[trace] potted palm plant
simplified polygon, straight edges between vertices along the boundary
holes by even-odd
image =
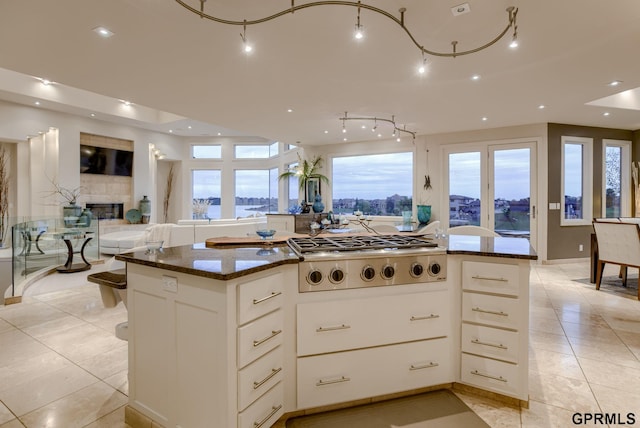
[[[313,197],[315,201],[321,204],[321,198],[319,186],[313,193],[315,194],[309,195],[309,184],[317,181],[318,183],[323,182],[329,185],[329,178],[317,172],[322,166],[323,160],[321,156],[315,156],[310,160],[302,159],[298,153],[299,161],[297,165],[282,173],[279,177],[280,180],[292,177],[298,177],[299,190],[305,194],[307,199]],[[314,201],[310,201],[303,201],[303,205]],[[316,205],[318,210],[320,205]],[[322,208],[321,210],[315,212],[322,212]]]

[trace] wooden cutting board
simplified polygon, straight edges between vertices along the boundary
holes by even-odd
[[[286,244],[288,237],[284,236],[279,237],[275,236],[273,238],[264,240],[259,237],[221,237],[209,238],[205,240],[205,247],[211,248],[225,246],[236,246],[259,245],[269,245]]]

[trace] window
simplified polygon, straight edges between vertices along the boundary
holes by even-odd
[[[269,156],[272,157],[277,156],[279,153],[279,142],[275,142],[269,146]]]
[[[288,177],[287,183],[288,201],[288,208],[292,208],[298,206],[299,194],[299,180],[297,174],[292,176]],[[287,170],[292,170],[299,166],[297,162],[287,165]]]
[[[218,219],[221,215],[220,207],[221,185],[221,170],[192,170],[192,215],[194,219]]]
[[[474,225],[479,226],[481,222],[481,152],[477,151],[470,152],[451,153],[448,160],[449,180],[449,205],[450,209],[449,220],[450,227],[466,225]]]
[[[235,217],[246,217],[256,215],[256,213],[277,212],[278,198],[277,199],[278,185],[278,179],[277,168],[267,170],[235,170]]]
[[[603,182],[602,197],[603,217],[627,217],[631,215],[631,208],[629,203],[630,189],[630,148],[631,144],[629,141],[603,140]]]
[[[591,195],[593,187],[592,182],[592,139],[579,137],[563,137],[561,141],[561,150],[562,164],[561,183],[562,213],[561,226],[582,225],[590,225],[592,221],[592,199]]]
[[[270,145],[234,145],[235,153],[235,159],[253,159],[270,158]]]
[[[192,159],[221,159],[221,145],[192,145]]]
[[[356,211],[361,211],[366,215],[384,215],[401,216],[402,211],[412,210],[413,170],[413,152],[343,157],[335,157],[332,161],[332,171],[333,209],[334,213],[352,213]]]

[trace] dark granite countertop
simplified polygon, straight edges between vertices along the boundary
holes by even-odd
[[[299,257],[286,245],[255,245],[241,247],[237,246],[221,248],[206,248],[204,242],[192,245],[165,248],[159,253],[155,255],[146,254],[146,251],[142,251],[117,255],[116,259],[125,262],[153,267],[220,280],[228,280],[266,270],[280,265],[298,263]]]
[[[461,254],[496,257],[537,260],[538,256],[530,244],[529,240],[522,238],[500,237],[490,237],[459,235],[449,235],[447,253],[452,255]]]

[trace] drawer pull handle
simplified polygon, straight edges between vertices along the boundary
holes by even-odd
[[[256,347],[269,340],[273,338],[282,332],[282,330],[272,330],[272,334],[260,340],[254,340],[253,342],[253,346]]]
[[[279,369],[272,369],[271,373],[270,373],[262,380],[258,382],[253,381],[253,389],[257,389],[264,384],[282,370],[282,368],[277,368]]]
[[[481,373],[476,370],[474,370],[470,372],[472,375],[476,375],[479,376],[496,380],[507,383],[507,379],[506,379],[501,376],[498,377],[486,374]]]
[[[333,384],[338,383],[347,382],[351,380],[349,377],[341,376],[340,378],[329,380],[325,380],[327,381],[320,379],[316,384],[316,386],[321,386]]]
[[[414,321],[431,319],[435,319],[440,317],[440,315],[435,314],[431,314],[427,316],[411,316],[410,321]]]
[[[488,346],[497,348],[501,349],[506,350],[509,348],[501,344],[494,344],[486,342],[483,342],[477,339],[473,339],[472,338],[471,343],[475,344]]]
[[[352,327],[349,325],[341,324],[343,325],[328,327],[318,327],[316,330],[316,332],[322,332],[340,330],[349,329]]]
[[[472,308],[472,311],[478,312],[495,315],[508,317],[508,315],[509,314],[501,311],[495,311],[485,310],[478,307],[474,307],[476,308]]]
[[[258,422],[254,422],[254,428],[259,428],[261,427],[274,415],[282,408],[282,404],[277,406],[272,406],[272,410],[271,411],[265,418]]]
[[[431,368],[439,366],[439,364],[438,363],[430,362],[428,364],[418,365],[411,365],[409,370],[418,370],[422,369]]]
[[[487,277],[476,275],[472,276],[473,279],[482,280],[495,281],[504,282],[508,282],[508,279],[502,278],[503,277],[498,278],[494,277]]]
[[[258,304],[266,301],[282,294],[281,292],[272,292],[271,294],[265,297],[258,299],[253,299],[253,305]]]

